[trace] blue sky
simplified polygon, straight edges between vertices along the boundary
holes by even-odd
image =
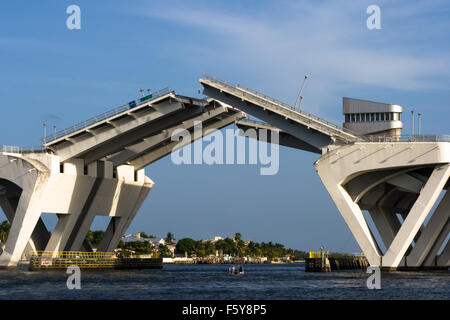
[[[0,145],[39,145],[44,121],[61,129],[122,104],[138,96],[140,88],[156,90],[170,85],[180,94],[198,97],[198,77],[205,72],[234,83],[240,83],[293,104],[304,75],[310,76],[303,93],[302,108],[339,124],[343,121],[341,113],[343,96],[393,103],[404,106],[404,133],[410,133],[410,109],[422,113],[422,133],[448,134],[450,95],[450,4],[445,1],[178,1],[1,1],[0,6],[0,79],[1,112]],[[334,251],[359,251],[358,246],[312,167],[316,155],[281,147],[280,152],[280,172],[274,176],[259,176],[259,167],[238,165],[224,166],[175,166],[168,157],[148,167],[147,173],[156,183],[128,232],[145,231],[162,237],[170,230],[178,238],[189,236],[198,239],[241,232],[245,239],[279,242],[297,249],[316,249],[322,244]],[[381,30],[368,30],[366,8],[373,3],[381,7]],[[81,7],[81,30],[68,30],[66,9],[71,3]],[[101,219],[96,219],[94,227],[103,225]]]

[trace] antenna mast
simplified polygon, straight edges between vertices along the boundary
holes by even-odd
[[[302,85],[299,91],[299,93],[296,100],[294,107],[295,110],[297,106],[298,103],[299,107],[300,107],[301,102],[303,98],[301,95],[303,89],[306,81],[307,79],[307,75],[305,75]]]

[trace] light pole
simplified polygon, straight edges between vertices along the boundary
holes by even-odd
[[[45,145],[46,142],[46,124],[44,121],[43,126],[43,141]]]
[[[422,134],[421,133],[421,113],[418,113],[418,135]]]
[[[305,76],[301,87],[297,98],[294,106],[294,108],[295,110],[298,102],[299,104],[299,108],[300,106],[301,102],[303,98],[301,95],[303,89],[306,81],[308,77],[306,74]]]
[[[414,136],[414,111],[412,110],[411,109],[412,121],[411,135]]]

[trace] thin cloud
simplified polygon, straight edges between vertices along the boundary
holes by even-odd
[[[205,32],[216,34],[221,41],[226,41],[230,51],[238,52],[243,65],[263,65],[277,73],[289,74],[294,70],[303,70],[313,72],[316,77],[327,77],[331,85],[337,81],[353,84],[364,84],[397,89],[413,90],[435,88],[443,88],[442,77],[449,77],[450,64],[447,52],[441,55],[429,54],[410,44],[402,45],[393,41],[397,36],[383,30],[369,31],[365,28],[365,5],[355,6],[354,3],[328,1],[316,6],[300,3],[288,3],[284,11],[272,12],[270,16],[256,12],[254,15],[232,14],[213,8],[186,7],[181,4],[164,9],[149,9],[146,14],[153,18],[163,19],[201,29]],[[392,11],[404,12],[401,18],[417,15],[427,10],[432,10],[439,1],[435,1],[431,4],[416,6],[407,6],[401,1],[396,3]],[[373,43],[366,49],[362,43],[368,43],[366,37],[374,37]],[[383,43],[383,47],[376,47],[377,42]],[[377,40],[375,32],[379,32],[380,36]],[[400,10],[402,2],[405,11]],[[441,78],[433,81],[433,77]],[[389,7],[383,10],[389,12]],[[212,45],[208,43],[205,48]],[[297,16],[302,18],[293,19]],[[298,73],[294,72],[296,78]]]

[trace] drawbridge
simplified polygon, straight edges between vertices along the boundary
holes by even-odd
[[[11,228],[8,240],[0,258],[0,266],[15,266],[25,252],[49,252],[91,250],[85,239],[95,216],[109,216],[110,221],[98,249],[103,252],[114,250],[155,183],[144,173],[144,168],[184,145],[171,139],[173,132],[181,129],[189,134],[191,142],[210,132],[234,123],[241,129],[254,129],[258,134],[250,136],[271,142],[266,134],[259,135],[259,129],[276,130],[279,134],[279,144],[318,154],[314,167],[360,247],[371,265],[391,270],[405,268],[410,269],[434,268],[447,269],[450,265],[449,223],[450,209],[449,177],[450,173],[450,136],[435,135],[401,136],[401,106],[344,98],[344,112],[346,120],[342,127],[243,86],[230,84],[205,74],[200,81],[207,99],[198,99],[180,95],[168,88],[143,97],[43,138],[43,147],[34,148],[0,147],[0,205],[11,223]],[[55,229],[50,234],[41,218],[43,212],[56,214],[58,219]],[[194,128],[200,121],[203,130],[200,136],[194,134]],[[261,121],[245,120],[247,113]],[[369,226],[368,219],[372,219],[374,227]]]

